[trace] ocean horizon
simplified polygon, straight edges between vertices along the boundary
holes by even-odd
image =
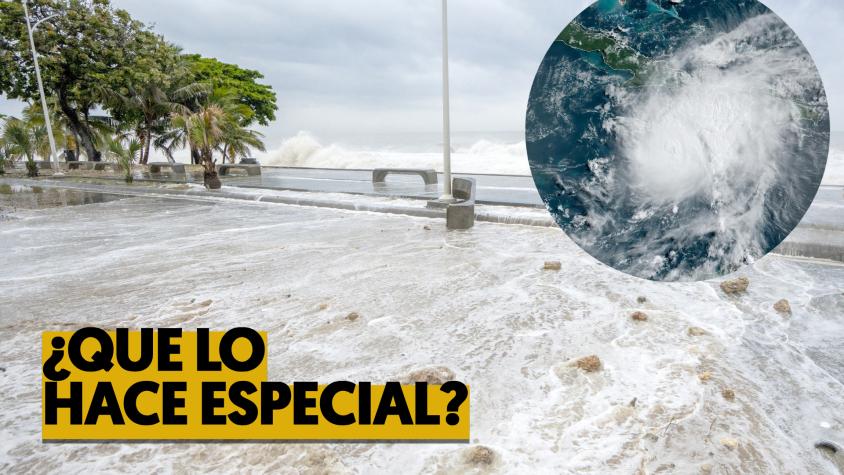
[[[431,168],[442,172],[442,132],[413,132],[322,134],[304,131],[280,138],[267,137],[267,152],[252,152],[264,166],[347,169],[369,169],[382,167],[403,168]],[[452,170],[457,173],[484,173],[531,176],[523,131],[472,131],[468,132],[451,132]],[[844,131],[833,131],[831,135],[829,156],[822,186],[844,186]],[[175,154],[175,161],[182,163],[190,163],[188,150],[183,150]],[[165,156],[159,151],[152,151],[150,161],[166,161]]]

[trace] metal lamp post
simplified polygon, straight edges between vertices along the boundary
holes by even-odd
[[[442,0],[442,51],[443,87],[443,170],[444,180],[443,193],[439,200],[446,202],[454,200],[452,193],[451,160],[450,127],[449,96],[448,46],[447,0]]]
[[[37,53],[33,37],[33,31],[43,22],[58,15],[52,15],[40,20],[34,24],[31,24],[28,9],[27,0],[21,0],[23,7],[27,26],[27,30],[33,57],[37,83],[38,85],[47,133],[52,155],[52,160],[55,174],[60,174],[59,160],[48,107],[41,77]]]

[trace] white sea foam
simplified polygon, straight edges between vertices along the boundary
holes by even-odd
[[[258,156],[263,165],[301,167],[353,169],[368,169],[382,167],[405,168],[431,168],[442,171],[442,153],[434,151],[421,151],[415,152],[391,150],[387,148],[370,147],[364,148],[352,148],[336,144],[325,145],[312,135],[306,132],[300,133],[283,141],[280,147]],[[504,143],[487,140],[479,140],[469,146],[455,148],[452,153],[452,167],[455,172],[466,172],[526,175],[530,174],[524,141],[516,143]]]
[[[826,170],[823,181],[823,185],[833,185],[844,186],[844,148],[839,148],[833,145],[828,158]]]
[[[11,473],[179,472],[394,473],[399,466],[403,473],[702,473],[704,464],[724,473],[832,473],[834,469],[812,446],[822,433],[844,434],[840,323],[843,268],[770,256],[748,270],[752,289],[738,304],[709,283],[657,284],[613,272],[585,255],[557,229],[479,224],[469,233],[446,233],[442,220],[232,201],[211,206],[205,201],[161,199],[149,196],[67,208],[15,212],[21,218],[0,226],[5,271],[0,275],[0,395],[8,403],[0,413],[0,467]],[[495,455],[489,465],[470,456],[471,446],[448,444],[45,444],[41,441],[40,372],[37,343],[43,330],[70,330],[89,325],[107,327],[252,327],[268,331],[268,376],[271,381],[388,381],[433,365],[445,365],[472,388],[472,445],[489,446]],[[604,364],[601,372],[586,374],[571,366],[573,358],[595,353]],[[789,298],[794,312],[786,319],[770,307],[779,298]],[[560,259],[564,272],[541,271],[543,260]],[[628,318],[635,309],[647,312],[650,321],[638,324]],[[689,326],[705,328],[706,336],[689,337]],[[721,397],[725,387],[735,391],[735,402]],[[725,447],[721,439],[736,439],[736,449]],[[361,315],[354,323],[345,318],[353,310]]]

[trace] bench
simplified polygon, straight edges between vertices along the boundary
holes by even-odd
[[[436,171],[432,169],[393,169],[381,168],[373,170],[372,179],[373,183],[384,183],[387,175],[391,174],[414,175],[418,175],[422,177],[426,185],[438,184],[438,180]]]
[[[186,170],[184,164],[173,163],[167,162],[152,162],[148,164],[150,176],[160,176],[163,174],[162,169],[168,170],[168,175],[186,175]]]
[[[245,171],[248,176],[261,176],[261,169],[260,165],[254,164],[248,164],[240,163],[238,164],[221,164],[217,165],[217,171],[220,176],[227,176],[232,169],[242,170]]]
[[[454,178],[452,181],[452,196],[459,201],[448,205],[446,212],[446,219],[447,229],[468,229],[474,226],[475,216],[475,194],[476,184],[474,179],[470,178]]]

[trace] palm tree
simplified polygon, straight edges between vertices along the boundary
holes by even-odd
[[[64,145],[65,150],[72,150],[77,159],[81,159],[79,144],[79,137],[74,133],[66,116],[58,110],[55,99],[49,99],[48,107],[50,111],[54,137],[58,145]],[[120,129],[120,123],[111,117],[104,115],[89,115],[86,119],[88,124],[91,142],[97,151],[106,149],[111,138]],[[23,112],[23,120],[27,123],[37,127],[44,127],[43,113],[40,104],[35,103],[26,107]],[[99,161],[99,156],[92,156],[86,158],[91,161]]]
[[[33,103],[24,108],[22,115],[23,121],[31,127],[37,129],[39,138],[37,155],[49,160],[51,157],[51,151],[48,138],[46,132],[44,117],[40,103]],[[59,110],[55,100],[51,98],[48,106],[54,138],[57,144],[64,145],[65,149],[75,149],[77,143],[75,138],[69,130],[67,119]]]
[[[199,153],[188,140],[185,130],[175,125],[174,118],[179,115],[190,114],[193,109],[185,107],[178,112],[175,112],[171,115],[167,130],[161,133],[154,141],[153,146],[158,150],[164,153],[171,163],[175,163],[175,152],[188,147],[190,148],[192,164],[201,164]]]
[[[227,124],[231,119],[222,107],[216,104],[201,106],[198,111],[190,111],[174,114],[171,120],[173,126],[183,131],[182,136],[192,149],[197,151],[204,169],[204,185],[210,189],[219,189],[221,185],[216,169],[216,162],[213,157],[213,152],[222,142]]]
[[[229,156],[247,153],[250,147],[264,149],[260,134],[245,128],[242,120],[246,111],[244,105],[238,103],[233,96],[212,93],[201,103],[197,103],[193,109],[184,109],[172,115],[171,124],[175,130],[164,136],[170,141],[164,146],[169,150],[186,145],[190,147],[192,154],[204,167],[204,182],[209,189],[218,189],[221,185],[216,169],[216,161],[213,156],[215,151],[221,152],[224,160]]]
[[[248,106],[238,101],[237,97],[229,90],[224,88],[219,88],[212,90],[206,101],[210,103],[217,104],[225,110],[229,119],[224,130],[224,135],[218,148],[222,155],[224,164],[227,158],[232,164],[238,156],[242,157],[250,154],[251,148],[266,151],[262,141],[263,135],[256,131],[250,130],[243,126],[248,121],[244,118],[251,116],[252,112]]]
[[[109,140],[106,147],[107,153],[115,159],[123,170],[126,183],[133,183],[132,165],[141,155],[143,147],[139,139],[135,138],[127,139],[122,139],[119,137],[114,137]]]
[[[208,93],[208,86],[198,83],[193,83],[167,91],[161,89],[158,84],[148,83],[139,88],[129,87],[129,93],[125,95],[110,92],[106,94],[116,99],[120,102],[124,114],[134,118],[135,126],[135,132],[142,146],[140,158],[140,163],[145,165],[148,161],[151,146],[156,141],[155,136],[166,134],[170,116],[174,113],[185,112],[185,103]]]
[[[245,157],[251,154],[251,147],[261,151],[266,151],[265,147],[262,141],[263,135],[259,132],[241,127],[230,127],[225,132],[220,149],[224,162],[227,157],[232,164],[237,157]]]
[[[3,127],[1,140],[5,152],[11,160],[16,160],[25,159],[29,177],[34,177],[38,176],[38,170],[35,159],[38,149],[38,142],[42,138],[35,128],[21,120],[14,117],[10,117],[6,119]]]
[[[8,152],[9,146],[3,143],[2,138],[0,138],[0,175],[5,175],[5,167],[9,159],[9,154]]]

